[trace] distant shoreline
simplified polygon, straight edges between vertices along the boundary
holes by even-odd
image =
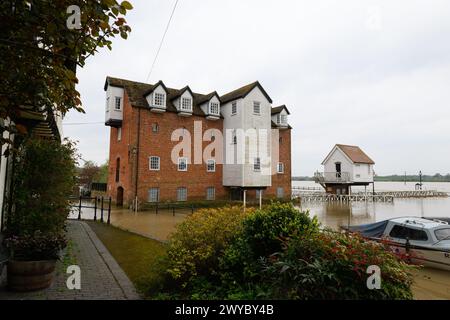
[[[420,179],[418,175],[413,176],[409,175],[410,176],[391,175],[393,176],[376,176],[374,180],[377,182],[409,182],[418,183]],[[426,175],[422,176],[422,182],[425,183],[434,182],[432,183],[439,182],[450,182],[450,174],[445,175],[438,175],[430,176]],[[297,177],[292,177],[292,181],[314,181],[314,177],[300,176],[295,176]]]

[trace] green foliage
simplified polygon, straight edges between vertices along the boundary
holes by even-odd
[[[166,264],[161,265],[160,273],[167,275],[162,281],[162,292],[156,297],[163,299],[342,299],[412,299],[410,268],[390,252],[384,245],[366,240],[357,235],[342,234],[320,229],[317,219],[309,217],[308,212],[300,212],[291,204],[273,203],[260,210],[244,213],[241,207],[233,207],[220,210],[204,210],[194,215],[179,227],[170,242]],[[368,290],[366,268],[371,265],[378,265],[381,269],[382,286],[380,290]]]
[[[83,67],[87,58],[97,52],[98,48],[107,47],[111,50],[112,40],[116,35],[126,39],[131,29],[124,18],[127,12],[132,9],[132,5],[127,1],[105,0],[94,1],[90,0],[61,0],[57,1],[39,0],[28,1],[24,0],[5,0],[0,2],[0,28],[2,32],[0,38],[0,86],[2,90],[0,94],[0,119],[10,119],[18,123],[22,106],[26,106],[27,110],[41,112],[45,110],[52,114],[57,111],[63,114],[72,109],[83,112],[81,105],[80,95],[75,86],[78,82],[76,75],[76,66]],[[82,29],[68,29],[67,22],[74,12],[67,12],[68,8],[76,4],[81,10],[80,20]],[[17,129],[26,130],[20,126],[7,126],[6,130],[13,132]],[[2,143],[11,143],[0,138]]]
[[[7,215],[7,228],[6,232],[8,237],[15,237],[17,243],[20,243],[20,239],[28,239],[33,236],[40,237],[40,243],[45,243],[44,239],[47,235],[49,239],[59,239],[64,232],[65,222],[70,210],[68,199],[75,185],[76,161],[76,152],[74,144],[66,140],[62,145],[59,141],[30,138],[23,143],[14,160],[16,164],[13,177],[13,184],[11,197],[7,201],[8,206],[13,210]],[[47,257],[44,253],[42,259]]]
[[[60,250],[64,248],[67,243],[65,237],[61,234],[44,234],[39,231],[32,233],[34,234],[19,236],[12,236],[6,239],[5,242],[6,246],[15,260],[29,261],[50,260],[54,260],[58,259]]]
[[[171,237],[168,247],[168,259],[169,265],[167,271],[172,279],[184,287],[196,277],[204,275],[216,276],[218,269],[218,260],[231,239],[238,233],[242,225],[242,220],[250,211],[244,213],[241,207],[234,206],[217,209],[203,209],[196,212],[179,225],[176,232]]]
[[[412,299],[412,293],[410,287],[412,283],[410,268],[391,253],[389,249],[378,243],[366,240],[357,235],[325,231],[314,235],[306,234],[299,234],[288,241],[283,241],[283,250],[262,261],[263,269],[262,281],[267,284],[266,298],[274,299]],[[367,268],[372,265],[381,267],[381,290],[368,290],[366,281],[368,277]]]

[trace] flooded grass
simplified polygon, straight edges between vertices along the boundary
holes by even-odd
[[[160,279],[160,274],[158,266],[159,259],[164,256],[166,250],[164,244],[155,240],[126,231],[120,229],[113,226],[91,221],[87,222],[109,251],[133,283],[137,289],[144,297],[148,298],[148,294],[155,287],[159,285]]]

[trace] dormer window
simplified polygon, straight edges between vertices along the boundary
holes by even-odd
[[[164,108],[165,106],[165,101],[166,95],[163,93],[155,93],[154,96],[154,106]]]
[[[287,124],[287,116],[285,115],[278,114],[277,117],[277,124],[279,125],[283,125]]]
[[[190,98],[183,97],[181,100],[181,110],[184,111],[191,111],[192,109],[192,99]]]
[[[209,113],[215,115],[219,115],[219,103],[215,102],[211,102],[210,104],[210,108]]]
[[[121,97],[115,97],[115,110],[121,110]]]

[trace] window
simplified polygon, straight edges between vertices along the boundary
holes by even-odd
[[[284,164],[280,162],[279,161],[277,168],[277,173],[284,173]]]
[[[120,126],[117,130],[117,141],[121,141],[122,137],[122,129]]]
[[[211,102],[210,105],[210,114],[220,115],[219,114],[219,103],[215,102]]]
[[[441,241],[442,240],[446,240],[450,239],[450,228],[446,228],[444,229],[440,229],[435,231],[435,235],[437,239],[437,240]]]
[[[360,174],[356,174],[356,178],[360,178],[361,177]]]
[[[207,172],[215,172],[215,164],[216,166],[215,160],[207,160]]]
[[[191,98],[187,98],[183,97],[181,101],[181,108],[182,110],[186,110],[191,111],[192,109],[192,102]]]
[[[237,102],[233,102],[232,105],[232,109],[231,114],[233,115],[237,114]]]
[[[116,161],[116,168],[115,181],[118,182],[119,182],[120,178],[120,158],[117,158]]]
[[[282,187],[278,187],[277,190],[277,198],[283,198],[284,196],[284,189]]]
[[[165,94],[161,93],[155,93],[154,96],[154,105],[160,107],[165,107]]]
[[[428,237],[425,231],[417,229],[414,229],[398,225],[395,225],[391,231],[389,235],[390,237],[402,239],[406,239],[418,241],[427,241]]]
[[[177,201],[187,201],[187,188],[185,187],[181,187],[177,189]]]
[[[283,140],[282,137],[279,137],[279,144],[282,144]]]
[[[260,109],[260,102],[258,102],[254,101],[253,106],[253,112],[254,114],[258,114],[259,115],[261,110]]]
[[[236,129],[233,130],[232,139],[232,144],[235,144],[236,146],[237,142],[237,133]]]
[[[281,124],[287,124],[287,116],[285,115],[281,115]]]
[[[150,188],[148,191],[148,201],[151,202],[159,202],[159,188]]]
[[[151,156],[149,159],[149,169],[153,171],[157,171],[160,170],[160,157],[155,156]]]
[[[119,97],[115,97],[115,110],[121,110],[121,98]]]
[[[152,132],[155,133],[159,132],[159,125],[157,123],[153,123],[152,126]]]
[[[106,112],[109,112],[109,107],[110,97],[107,97],[106,102]]]
[[[187,171],[187,158],[183,157],[182,158],[178,158],[178,171]]]
[[[254,159],[254,171],[260,171],[261,169],[261,167],[260,158],[258,157]]]
[[[215,187],[208,187],[206,190],[206,200],[215,200]]]

